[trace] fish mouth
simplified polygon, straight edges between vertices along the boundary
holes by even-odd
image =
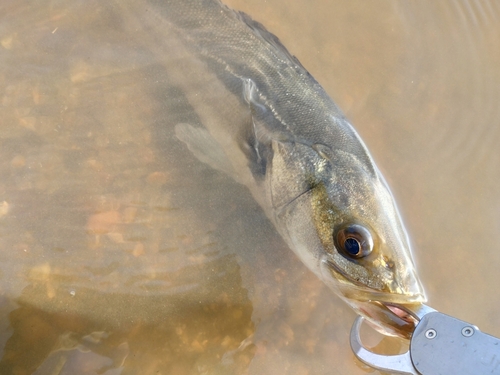
[[[367,320],[370,326],[371,326],[380,333],[387,336],[393,336],[405,339],[410,339],[417,325],[420,321],[423,312],[429,312],[429,307],[424,304],[425,300],[414,303],[402,302],[404,303],[396,303],[391,301],[375,300],[358,300],[341,297],[357,313]]]
[[[322,266],[322,273],[325,277],[325,282],[340,293],[346,299],[364,302],[375,301],[389,305],[410,305],[423,303],[427,301],[424,291],[417,277],[413,276],[409,282],[405,283],[401,286],[394,281],[384,288],[379,289],[370,287],[353,279],[347,275],[332,262],[328,260],[324,260]]]
[[[394,336],[406,339],[410,339],[414,331],[416,326],[419,322],[419,318],[412,312],[418,310],[421,304],[397,304],[374,301],[369,302],[354,302],[355,308],[359,314],[365,318],[372,327],[382,334],[389,336]]]
[[[364,317],[372,327],[384,335],[393,336],[409,339],[420,319],[412,312],[418,310],[427,300],[424,292],[420,284],[417,279],[406,288],[396,287],[391,287],[392,290],[380,290],[374,289],[362,284],[354,282],[330,262],[325,262],[329,267],[322,269],[334,277],[329,279],[328,285],[337,292],[344,301],[360,315]]]

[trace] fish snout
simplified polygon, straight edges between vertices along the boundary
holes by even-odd
[[[391,300],[398,303],[423,303],[427,301],[427,298],[423,287],[414,269],[405,269],[404,272],[398,273],[388,285],[389,292],[392,296]],[[388,301],[380,301],[383,302],[390,302]]]

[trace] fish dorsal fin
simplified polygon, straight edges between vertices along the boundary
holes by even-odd
[[[236,12],[239,17],[254,33],[257,36],[265,42],[272,46],[274,50],[280,54],[282,58],[288,60],[295,66],[301,70],[309,76],[310,75],[297,58],[289,52],[285,46],[281,42],[278,37],[273,34],[266,29],[262,24],[258,22],[253,20],[250,16],[243,12]]]

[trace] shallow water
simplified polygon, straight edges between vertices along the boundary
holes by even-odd
[[[173,139],[165,124],[176,124],[186,106],[173,99],[181,96],[161,67],[150,69],[151,57],[119,33],[108,32],[114,19],[96,7],[82,6],[72,13],[64,3],[52,2],[35,13],[21,3],[12,1],[0,6],[0,71],[1,124],[0,239],[1,243],[0,370],[2,374],[274,374],[361,374],[369,371],[355,360],[348,347],[348,334],[355,315],[323,285],[289,251],[245,188],[197,161]],[[419,272],[433,307],[478,325],[483,331],[500,336],[498,276],[500,225],[500,149],[500,45],[498,21],[500,10],[495,3],[454,2],[384,3],[316,1],[239,1],[233,0],[226,3],[246,12],[275,33],[336,101],[360,133],[395,194],[414,247]]]

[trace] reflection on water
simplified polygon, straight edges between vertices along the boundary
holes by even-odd
[[[325,288],[289,251],[245,188],[196,160],[173,136],[173,125],[189,117],[194,124],[200,121],[187,105],[183,92],[169,81],[169,75],[150,52],[119,31],[114,15],[96,4],[47,1],[45,5],[5,1],[0,7],[0,143],[0,278],[0,374],[11,374],[304,374],[362,374],[367,370],[355,361],[348,346],[348,333],[355,315]],[[498,25],[499,9],[495,2],[417,3],[316,2],[248,1],[231,0],[227,3],[252,15],[279,36],[341,106],[362,135],[395,193],[413,242],[421,276],[434,307],[474,323],[487,332],[500,335],[497,264],[500,227],[500,155],[496,146],[500,139],[500,45]]]

